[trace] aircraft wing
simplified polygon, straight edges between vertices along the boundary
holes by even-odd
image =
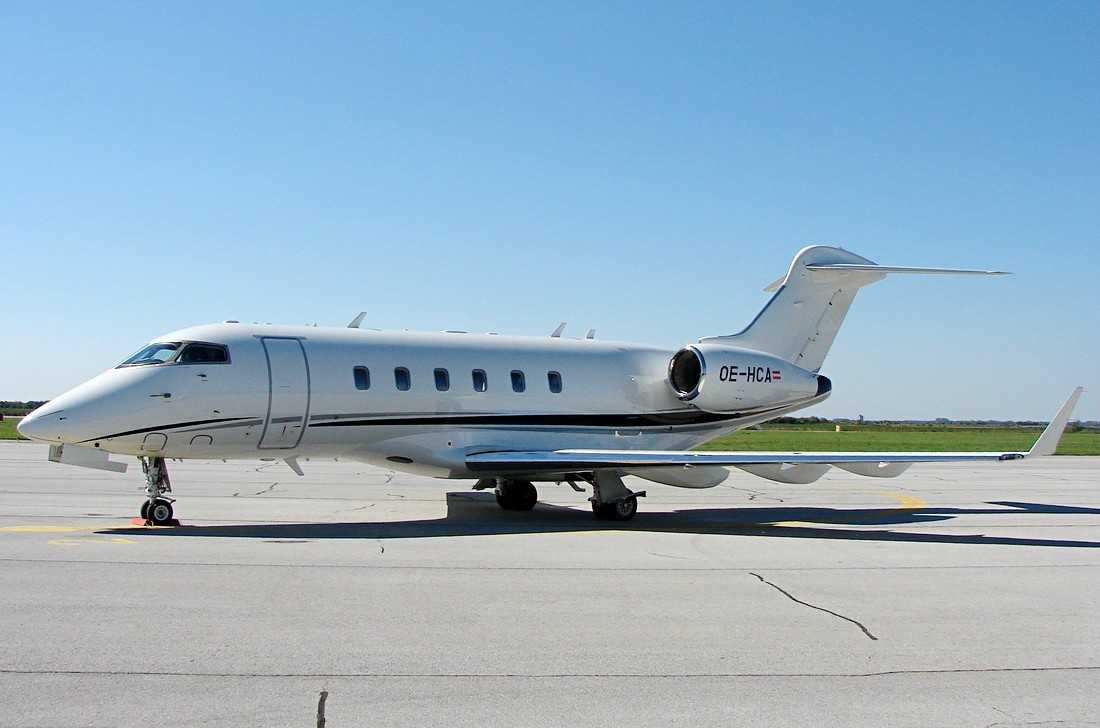
[[[972,461],[1008,461],[1053,454],[1082,390],[1078,387],[1028,452],[825,452],[681,451],[575,449],[545,451],[504,451],[473,453],[466,456],[466,464],[472,471],[486,473],[561,473],[603,470],[623,470],[645,477],[646,470],[651,468],[718,467],[734,466],[760,476],[785,482],[813,482],[832,465],[857,474],[884,477],[895,477],[913,463]]]

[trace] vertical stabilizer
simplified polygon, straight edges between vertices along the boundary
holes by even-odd
[[[768,288],[775,291],[773,297],[747,328],[738,334],[707,338],[732,345],[772,354],[813,372],[819,370],[830,348],[859,288],[884,278],[886,274],[875,271],[861,270],[853,271],[811,270],[806,267],[836,264],[874,265],[871,261],[842,249],[822,246],[812,246],[799,251],[785,277]]]
[[[879,266],[862,257],[839,248],[812,245],[799,252],[785,277],[764,290],[775,291],[773,297],[747,328],[738,334],[705,338],[700,341],[713,341],[772,354],[815,373],[820,369],[859,288],[883,279],[890,273],[1002,275],[1001,271],[987,271]]]

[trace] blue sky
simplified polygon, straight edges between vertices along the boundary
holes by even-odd
[[[548,334],[563,320],[575,336],[595,326],[599,337],[678,347],[701,336],[740,330],[768,299],[761,289],[781,275],[804,244],[838,244],[882,264],[998,268],[1015,273],[1005,278],[896,277],[861,291],[824,369],[836,386],[832,398],[807,414],[893,418],[1049,419],[1074,385],[1087,386],[1076,414],[1100,420],[1100,52],[1100,3],[606,3],[580,9],[569,3],[27,3],[0,8],[0,252],[9,275],[7,314],[0,323],[0,399],[49,398],[110,367],[159,334],[192,324],[229,319],[343,326],[364,309],[371,327]]]

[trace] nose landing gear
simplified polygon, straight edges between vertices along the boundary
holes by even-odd
[[[142,505],[140,511],[141,519],[156,526],[180,525],[173,517],[172,499],[166,498],[164,494],[172,492],[165,459],[161,457],[141,457],[142,468],[146,478],[146,490],[147,499]]]

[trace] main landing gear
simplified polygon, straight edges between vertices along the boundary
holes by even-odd
[[[593,513],[601,520],[620,521],[630,521],[637,513],[637,499],[646,495],[645,491],[633,492],[626,488],[618,474],[612,471],[599,471],[592,475],[581,477],[593,486],[593,495],[590,500]],[[531,481],[506,478],[480,479],[474,486],[475,490],[493,489],[499,506],[506,510],[530,511],[537,502],[537,490]],[[570,480],[575,490],[583,490]]]
[[[537,490],[531,481],[500,478],[479,480],[474,486],[474,490],[484,490],[493,487],[498,505],[505,510],[511,510],[528,511],[532,509],[538,500]]]
[[[161,457],[141,457],[142,468],[146,478],[146,489],[147,499],[142,505],[140,511],[141,518],[157,526],[164,526],[173,524],[173,514],[172,499],[166,498],[164,494],[172,492],[165,459]]]
[[[646,495],[645,491],[633,492],[627,489],[620,476],[612,471],[597,471],[589,482],[593,485],[593,496],[589,498],[593,512],[600,520],[621,521],[629,521],[637,514],[637,499]]]

